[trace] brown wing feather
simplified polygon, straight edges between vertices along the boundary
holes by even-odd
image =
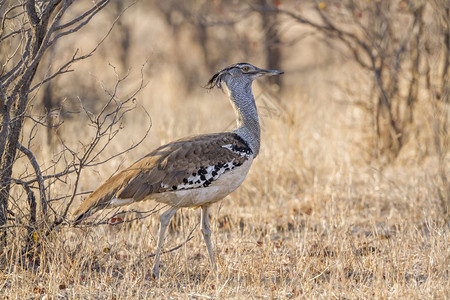
[[[247,145],[235,133],[220,133],[216,134],[203,135],[181,140],[159,147],[129,167],[109,179],[89,196],[74,213],[77,222],[99,209],[106,207],[112,198],[131,199],[138,201],[151,197],[152,194],[170,191],[173,187],[184,183],[188,177],[200,169],[205,167],[233,161],[239,165],[245,161],[247,157],[223,147],[225,145],[231,145],[237,149],[248,149]]]

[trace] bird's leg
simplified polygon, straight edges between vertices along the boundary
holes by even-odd
[[[164,242],[165,234],[167,227],[172,217],[178,209],[179,208],[173,207],[171,207],[171,208],[164,212],[160,217],[160,223],[159,234],[157,243],[157,247],[155,255],[154,265],[153,272],[153,277],[156,279],[160,278],[159,277],[159,268],[160,254],[163,243]]]
[[[215,256],[211,241],[211,231],[209,223],[209,206],[202,206],[201,219],[201,230],[205,241],[209,256],[212,268],[217,274],[217,270]]]

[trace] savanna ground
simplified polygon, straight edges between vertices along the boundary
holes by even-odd
[[[151,274],[159,220],[157,212],[145,218],[143,213],[120,215],[125,220],[136,217],[136,221],[75,228],[62,225],[46,237],[37,234],[33,237],[42,247],[32,256],[15,255],[20,249],[20,230],[12,234],[9,250],[3,253],[0,274],[0,299],[124,299],[179,298],[198,299],[223,298],[246,299],[256,298],[285,299],[310,298],[369,299],[400,298],[423,299],[445,299],[450,297],[449,280],[450,259],[448,225],[442,202],[442,192],[448,182],[443,182],[439,166],[444,162],[448,179],[449,151],[444,148],[444,158],[433,149],[435,118],[447,119],[449,114],[437,115],[429,99],[423,98],[415,105],[418,127],[414,138],[404,145],[394,159],[386,157],[377,147],[376,131],[371,110],[358,103],[370,97],[370,73],[360,70],[340,45],[311,34],[299,24],[287,21],[282,25],[281,68],[284,72],[281,89],[262,80],[253,85],[263,127],[261,153],[255,161],[245,182],[238,190],[213,206],[211,218],[214,245],[218,261],[218,277],[212,273],[203,239],[198,225],[200,210],[181,209],[172,221],[164,246],[166,250],[182,246],[163,255],[160,280],[153,280]],[[92,57],[75,65],[75,71],[59,78],[53,92],[65,108],[65,122],[56,129],[51,144],[45,129],[35,129],[29,121],[26,128],[34,140],[31,148],[43,166],[60,166],[53,161],[62,148],[60,141],[81,153],[92,137],[92,127],[80,104],[95,114],[105,101],[105,90],[113,90],[117,78],[129,74],[119,90],[119,99],[137,87],[143,75],[146,86],[136,97],[135,107],[123,120],[120,131],[108,148],[100,154],[99,160],[113,156],[144,136],[151,122],[150,133],[139,146],[101,165],[86,169],[78,183],[69,178],[63,182],[56,182],[48,192],[55,199],[71,194],[76,183],[79,192],[91,191],[119,169],[127,166],[159,145],[188,135],[229,130],[234,126],[234,115],[224,92],[202,88],[213,73],[203,63],[203,54],[188,26],[175,30],[165,23],[163,16],[143,1],[131,7],[122,17],[122,22],[128,25],[128,51],[126,60],[120,59],[123,44],[115,42],[117,29]],[[234,25],[233,31],[240,41],[247,39],[252,43],[231,45],[225,55],[220,48],[210,47],[208,55],[216,70],[235,62],[246,61],[265,68],[259,15],[251,14]],[[95,45],[111,22],[107,15],[99,15],[86,29],[58,45],[56,52],[69,54],[76,48],[86,51]],[[145,202],[126,208],[144,211],[154,208],[154,202]],[[16,174],[25,173],[30,167],[24,158],[22,165],[15,169]],[[67,203],[55,201],[54,210],[63,209]],[[227,32],[218,28],[212,34],[227,37]],[[83,194],[75,198],[74,207],[87,195]],[[19,199],[24,193],[18,188],[13,196]],[[39,107],[39,96],[32,103]]]

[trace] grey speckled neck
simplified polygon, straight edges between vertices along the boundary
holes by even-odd
[[[248,80],[229,80],[225,79],[226,84],[231,103],[235,111],[236,116],[237,128],[233,131],[237,134],[250,146],[255,158],[258,154],[260,149],[260,135],[261,135],[258,115],[254,97],[252,91],[252,81]]]

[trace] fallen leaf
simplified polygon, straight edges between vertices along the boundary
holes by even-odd
[[[36,244],[39,240],[39,237],[36,231],[34,231],[33,234],[33,238]]]

